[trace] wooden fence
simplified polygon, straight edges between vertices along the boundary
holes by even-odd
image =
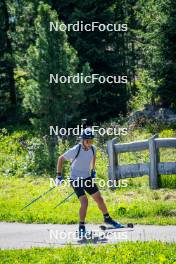
[[[176,174],[176,162],[160,162],[159,153],[159,148],[176,148],[176,138],[157,138],[157,134],[148,140],[138,141],[127,143],[117,143],[116,138],[108,142],[107,146],[108,150],[109,164],[109,179],[113,182],[116,180],[127,178],[131,178],[140,177],[145,175],[149,175],[149,184],[152,189],[158,189],[158,175],[163,174]],[[149,162],[147,163],[130,164],[124,165],[119,165],[119,154],[129,152],[144,151],[142,150],[149,150]]]

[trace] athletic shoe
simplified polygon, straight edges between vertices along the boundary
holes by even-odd
[[[104,217],[104,222],[107,224],[111,225],[116,228],[120,228],[123,227],[121,224],[115,221],[109,216],[108,217]]]

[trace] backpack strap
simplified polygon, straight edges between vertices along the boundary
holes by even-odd
[[[78,145],[78,150],[76,155],[74,159],[72,160],[71,165],[73,163],[78,156],[80,152],[81,148],[81,144]]]
[[[95,151],[92,145],[91,147],[93,155],[94,156],[95,155]]]

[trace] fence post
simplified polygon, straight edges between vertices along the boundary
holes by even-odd
[[[109,180],[111,180],[111,185],[112,185],[111,189],[115,189],[115,183],[117,179],[116,175],[117,165],[117,156],[115,152],[114,145],[117,141],[117,139],[115,138],[107,142],[107,148],[109,160],[109,164],[108,171]]]
[[[149,182],[150,188],[155,189],[159,188],[158,187],[158,169],[159,155],[158,150],[156,146],[155,138],[159,137],[156,135],[155,135],[149,139],[149,152],[150,156],[149,178]]]

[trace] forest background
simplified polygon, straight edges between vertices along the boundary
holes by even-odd
[[[175,137],[176,122],[170,123],[148,117],[129,123],[130,117],[135,113],[144,112],[149,108],[153,109],[153,115],[162,108],[175,114],[176,108],[175,92],[176,72],[176,15],[176,4],[174,0],[146,1],[141,0],[85,1],[49,1],[1,0],[0,5],[0,123],[1,130],[0,137],[0,151],[1,175],[22,177],[29,176],[55,176],[57,159],[60,154],[77,141],[75,137],[53,137],[49,135],[49,126],[73,127],[81,123],[81,119],[87,118],[91,124],[107,127],[121,126],[129,128],[127,136],[117,136],[118,140],[123,142],[147,138],[157,133],[160,137]],[[63,75],[73,75],[80,73],[87,75],[93,74],[127,76],[129,82],[117,84],[101,84],[97,82],[93,84],[75,84],[49,83],[49,73]],[[76,32],[50,31],[50,22],[61,24],[73,24],[80,20],[85,24],[97,21],[104,24],[127,24],[129,29],[125,32],[112,32],[96,30],[92,32]],[[100,159],[98,173],[99,177],[107,177],[107,165],[106,142],[108,137],[97,137],[96,143],[106,161]],[[134,154],[123,159],[133,162],[139,158],[143,160],[148,160],[148,154],[140,155]],[[164,152],[164,158],[175,160],[175,152]],[[170,181],[169,186],[175,187],[175,177]],[[68,165],[63,173],[68,174]]]

